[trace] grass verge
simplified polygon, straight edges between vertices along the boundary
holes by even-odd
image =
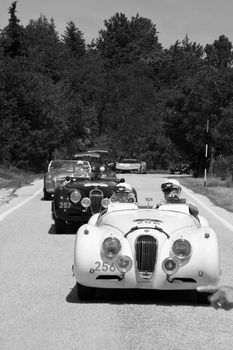
[[[177,180],[179,180],[181,184],[197,193],[204,195],[210,199],[214,204],[227,210],[233,213],[233,184],[230,179],[222,180],[218,178],[207,178],[207,186],[204,186],[204,182],[203,178],[181,177]]]
[[[35,180],[38,179],[42,178],[42,174],[37,174],[32,172],[21,170],[14,168],[6,168],[0,167],[0,189],[3,188],[11,188],[16,190],[18,188],[31,183]]]

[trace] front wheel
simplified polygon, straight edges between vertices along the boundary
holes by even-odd
[[[77,292],[77,296],[80,300],[85,301],[90,301],[94,299],[96,292],[96,288],[91,287],[87,287],[82,285],[77,282],[76,284]]]
[[[209,297],[211,294],[212,293],[202,292],[195,291],[196,295],[196,299],[199,305],[200,304],[210,304],[209,299]]]
[[[61,219],[55,218],[55,230],[57,234],[61,234],[65,233],[66,226],[66,222],[65,221]]]

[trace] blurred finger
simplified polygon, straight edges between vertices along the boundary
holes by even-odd
[[[197,287],[197,291],[200,292],[214,293],[218,291],[218,287],[213,285],[208,285],[206,286],[201,286]]]

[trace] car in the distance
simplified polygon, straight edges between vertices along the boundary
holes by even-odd
[[[182,164],[175,164],[170,167],[170,174],[177,175],[177,174],[179,175],[186,174],[190,174],[191,170],[189,164],[184,164],[180,163]]]
[[[147,166],[146,162],[135,158],[125,158],[116,163],[116,171],[119,173],[128,173],[133,172],[141,174],[145,174],[147,171]]]
[[[112,151],[107,149],[96,148],[92,148],[87,150],[86,149],[85,153],[93,153],[102,154],[104,161],[110,162],[114,162],[115,161],[115,157]]]
[[[97,152],[92,151],[88,151],[86,152],[81,152],[75,153],[72,157],[72,159],[77,160],[85,160],[89,161],[91,165],[95,166],[98,163],[99,166],[103,166],[107,168],[105,169],[110,169],[113,171],[117,170],[116,169],[116,164],[115,160],[107,153],[105,152],[101,152],[95,151]]]

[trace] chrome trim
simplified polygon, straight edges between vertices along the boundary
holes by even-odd
[[[89,194],[89,198],[91,199],[91,203],[90,207],[92,214],[100,212],[101,208],[102,208],[102,204],[101,204],[103,197],[103,192],[99,189],[92,189]]]
[[[137,264],[138,276],[139,282],[144,282],[149,281],[152,279],[155,268],[155,266],[157,258],[157,241],[153,236],[149,235],[139,235],[135,241],[135,256]]]

